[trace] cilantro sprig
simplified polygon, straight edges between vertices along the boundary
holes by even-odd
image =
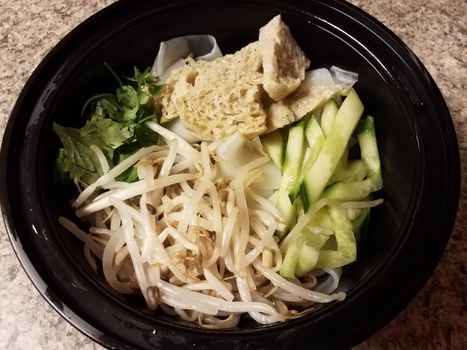
[[[133,76],[125,78],[125,85],[111,68],[105,64],[108,69],[117,80],[119,85],[114,94],[108,93],[94,95],[84,104],[81,114],[87,116],[85,125],[81,128],[70,128],[54,123],[53,129],[60,139],[63,147],[59,149],[55,165],[55,179],[64,184],[72,180],[77,180],[86,186],[96,181],[98,177],[102,175],[102,170],[96,154],[91,150],[90,145],[96,145],[101,149],[112,167],[128,157],[140,148],[158,143],[158,136],[144,125],[146,121],[158,121],[159,113],[154,102],[154,97],[161,92],[162,86],[152,74],[148,68],[142,72],[135,66]],[[120,176],[118,180],[130,182],[137,180],[136,170],[132,168]]]

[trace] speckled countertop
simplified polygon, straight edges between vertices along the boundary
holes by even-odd
[[[463,172],[461,200],[456,225],[445,253],[433,276],[413,301],[401,314],[382,330],[355,348],[365,349],[467,349],[467,228],[467,85],[467,3],[463,0],[352,0],[353,3],[373,15],[400,36],[425,64],[443,93],[453,117],[460,145]],[[69,31],[83,20],[113,1],[107,0],[0,0],[0,135],[2,135],[15,100],[28,77],[47,52]],[[12,250],[3,223],[0,219],[0,349],[79,349],[86,350],[102,348],[75,329],[59,316],[36,291],[21,268]]]

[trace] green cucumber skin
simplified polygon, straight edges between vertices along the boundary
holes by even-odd
[[[332,128],[332,125],[334,121],[336,115],[338,111],[338,107],[337,103],[333,100],[329,100],[323,107],[323,110],[321,114],[321,128],[325,136],[326,135],[327,136]]]
[[[298,192],[299,184],[298,180],[303,161],[305,150],[305,139],[304,130],[306,121],[303,119],[289,128],[289,136],[287,142],[283,167],[281,184],[278,193],[278,201],[277,203],[279,211],[284,215],[284,224],[286,229],[290,227],[294,221],[295,213],[294,204],[295,198],[293,194]],[[285,231],[279,234],[284,235]]]
[[[285,152],[285,144],[282,135],[278,130],[266,135],[261,138],[262,145],[265,151],[269,156],[274,163],[282,172]]]
[[[362,159],[353,160],[348,162],[347,166],[343,168],[337,167],[335,171],[329,180],[329,184],[340,182],[344,182],[359,181],[363,180],[367,175],[367,168],[364,161]]]
[[[378,190],[382,188],[383,184],[381,172],[381,166],[375,131],[375,124],[373,116],[367,116],[360,121],[358,132],[358,139],[360,147],[362,159],[367,168],[368,174],[368,179],[371,179]]]
[[[290,194],[297,193],[299,185],[298,180],[305,152],[305,120],[302,119],[300,122],[292,126],[289,131],[289,137],[286,149],[283,171],[284,182],[284,187],[288,192]]]
[[[354,90],[352,89],[347,97],[339,109],[333,123],[333,127],[325,141],[319,154],[311,169],[305,177],[303,184],[303,192],[306,197],[304,201],[305,208],[309,208],[310,205],[317,200],[322,193],[335,170],[351,136],[359,121],[364,109],[362,102]]]
[[[326,133],[321,121],[321,131],[323,138],[321,149],[309,171],[303,179],[303,172],[311,158],[310,148],[306,148],[296,193],[290,196],[293,200],[299,195],[299,202],[287,201],[296,216],[306,213],[309,207],[318,199],[325,198],[340,201],[358,201],[371,199],[371,194],[381,189],[383,185],[381,173],[381,167],[375,132],[374,118],[370,115],[362,118],[363,106],[357,94],[352,90],[333,119],[333,127],[329,128]],[[305,275],[314,269],[319,268],[339,267],[355,261],[357,257],[357,243],[362,225],[368,218],[370,208],[356,209],[354,213],[348,213],[347,209],[330,205],[328,215],[324,210],[317,216],[313,215],[313,220],[293,239],[285,252],[283,265],[280,270],[282,277],[291,278]],[[349,146],[350,139],[355,130],[361,152],[361,159],[348,161],[345,151]],[[334,231],[334,235],[330,236],[314,233],[309,228],[314,227],[326,227]],[[317,118],[311,115],[305,128],[304,134],[311,146],[309,135],[315,135],[311,131],[312,118]],[[324,107],[322,116],[327,113]],[[327,222],[320,222],[326,217]],[[328,226],[332,221],[332,227]]]

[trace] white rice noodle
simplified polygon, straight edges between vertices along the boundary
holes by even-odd
[[[289,302],[300,303],[304,301],[304,299],[294,294],[287,292],[280,288],[278,288],[271,294],[276,298],[286,302]]]
[[[331,66],[330,71],[330,73],[333,79],[334,83],[349,88],[351,87],[358,81],[359,75],[358,73],[345,70],[336,66]]]
[[[164,81],[169,78],[172,71],[177,68],[184,65],[184,59],[191,54],[198,60],[202,60],[211,61],[218,57],[222,57],[221,51],[217,44],[216,38],[211,35],[204,35],[199,34],[195,35],[191,35],[178,37],[165,41],[161,42],[151,72],[157,77]]]
[[[337,289],[342,273],[342,269],[340,268],[336,268],[332,269],[324,269],[324,270],[328,275],[326,279],[315,288],[316,291],[322,293],[328,294],[332,293]]]
[[[264,276],[268,279],[275,285],[290,293],[294,294],[304,299],[316,302],[323,303],[327,303],[335,300],[342,301],[345,297],[345,293],[342,292],[329,295],[308,290],[297,285],[287,280],[275,272],[263,266],[261,262],[257,260],[258,261],[253,262],[254,267]]]
[[[180,318],[188,322],[193,322],[199,317],[200,313],[195,311],[192,312],[191,315],[188,315],[188,314],[185,310],[177,308],[174,308],[175,312],[180,316]]]
[[[240,319],[241,314],[237,313],[232,313],[225,319],[219,319],[213,316],[205,316],[201,319],[203,323],[201,324],[204,328],[221,329],[226,329],[236,327]]]
[[[256,303],[263,306],[264,310],[255,310],[254,311],[252,307],[248,313],[253,319],[262,324],[269,324],[285,320],[285,317],[277,312],[272,306],[265,303]],[[237,285],[241,300],[246,303],[253,304],[249,288],[245,279],[241,277],[236,278]]]

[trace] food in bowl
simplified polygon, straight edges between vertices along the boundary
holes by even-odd
[[[258,323],[269,324],[300,316],[311,311],[313,304],[344,300],[345,292],[337,291],[342,267],[355,261],[358,237],[371,208],[381,203],[382,199],[372,200],[371,195],[383,187],[373,116],[362,117],[364,107],[353,87],[359,75],[336,67],[308,70],[310,62],[293,38],[288,27],[277,16],[260,29],[257,41],[232,54],[223,56],[212,36],[180,37],[161,43],[153,68],[142,72],[135,68],[134,76],[124,84],[115,73],[119,86],[116,93],[93,96],[83,107],[83,114],[89,114],[86,123],[81,129],[53,125],[63,144],[57,157],[55,173],[59,181],[72,180],[80,193],[73,203],[76,215],[87,223],[86,231],[65,216],[58,219],[62,225],[84,242],[84,256],[96,272],[101,268],[108,284],[120,293],[141,293],[150,310],[159,309],[206,328],[230,328],[236,326],[242,314],[247,314]]]

